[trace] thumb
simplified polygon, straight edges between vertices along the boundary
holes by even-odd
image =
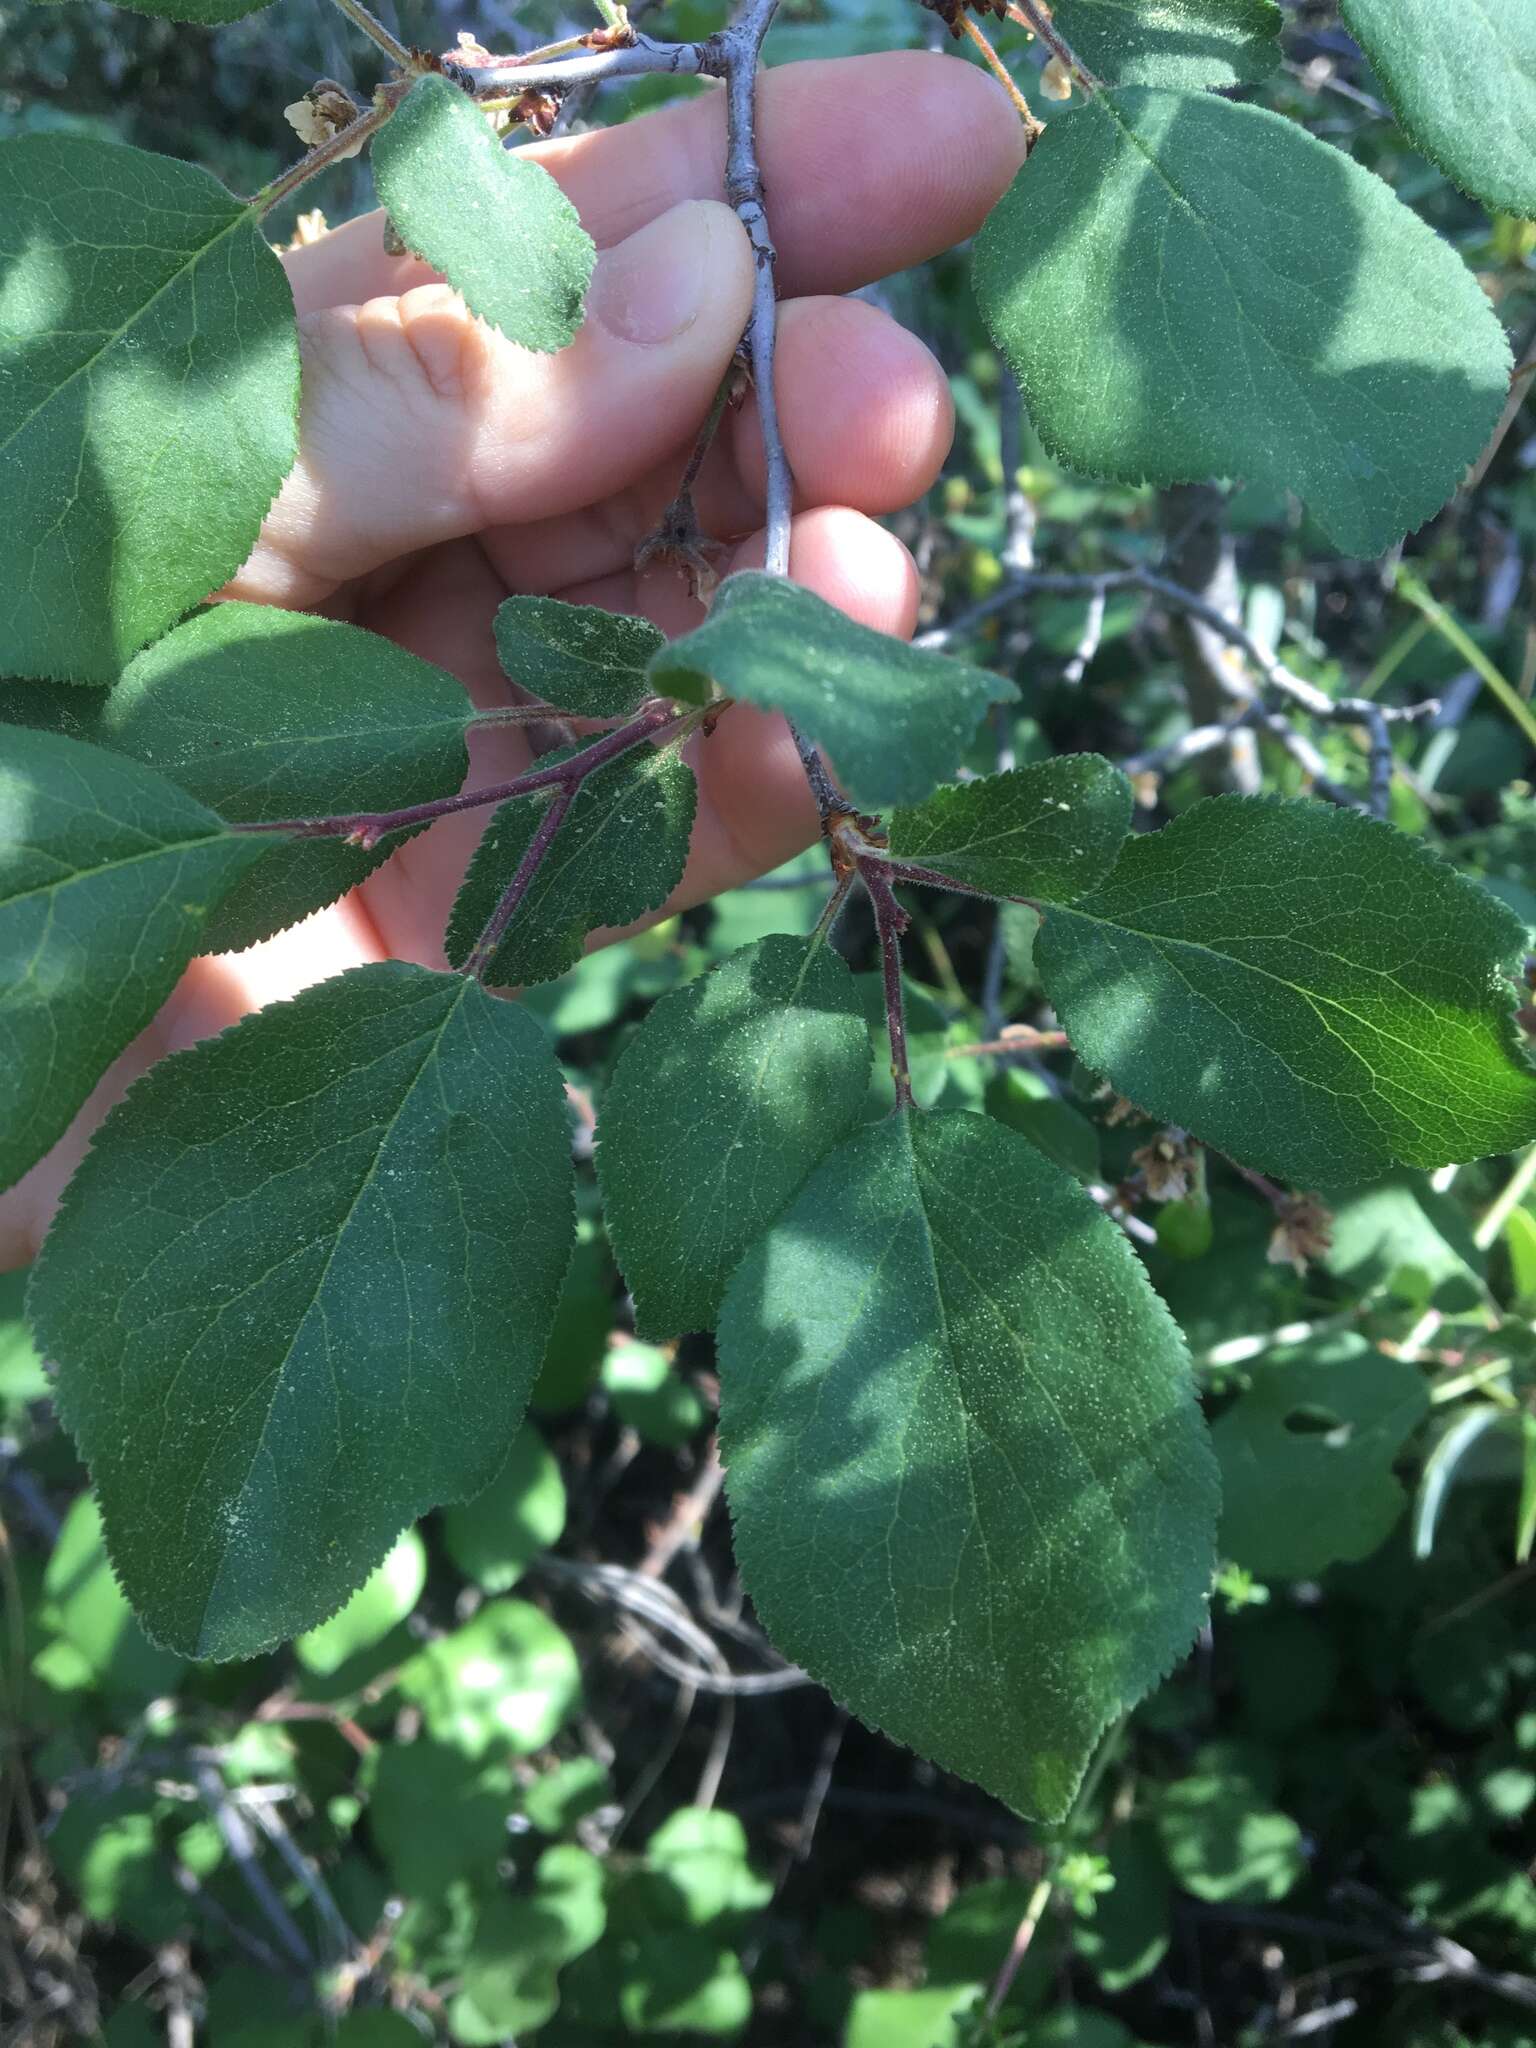
[[[587,302],[587,317],[571,347],[549,357],[527,352],[472,316],[449,286],[436,284],[315,314],[301,322],[303,370],[299,455],[248,562],[223,595],[294,606],[317,604],[341,584],[422,547],[487,529],[574,510],[639,479],[696,431],[751,312],[753,257],[745,232],[728,206],[699,201],[678,205],[599,257]]]

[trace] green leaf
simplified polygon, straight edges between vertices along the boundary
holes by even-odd
[[[595,262],[595,246],[581,226],[575,209],[548,172],[524,155],[507,151],[467,95],[438,75],[419,78],[372,145],[371,160],[380,199],[406,245],[445,276],[473,312],[524,348],[551,353],[567,346],[581,325],[583,302]]]
[[[749,1915],[764,1909],[774,1897],[774,1885],[751,1868],[745,1829],[735,1813],[680,1806],[648,1839],[645,1855],[647,1867],[666,1879],[669,1910],[674,1908],[683,1925],[705,1928],[720,1919]]]
[[[571,1831],[582,1819],[612,1801],[615,1792],[607,1768],[592,1756],[578,1756],[559,1764],[526,1787],[522,1808],[532,1826],[548,1835]]]
[[[1131,826],[1132,790],[1124,775],[1097,755],[1063,755],[997,775],[939,789],[920,807],[895,811],[889,825],[891,858],[935,871],[976,892],[999,897],[1068,899],[1099,883],[1110,870]]]
[[[218,26],[240,19],[270,4],[270,0],[114,0],[114,4],[138,13],[167,20],[203,26]],[[61,4],[61,0],[41,0],[41,4]]]
[[[559,1466],[536,1426],[526,1422],[514,1440],[506,1461],[490,1485],[469,1501],[445,1508],[442,1519],[443,1546],[458,1570],[488,1593],[502,1593],[511,1588],[538,1554],[558,1541],[566,1521],[566,1494]]]
[[[0,548],[0,645],[12,672],[89,682],[110,682],[133,652],[232,576],[247,556],[296,452],[299,358],[291,292],[254,212],[198,167],[78,135],[43,134],[0,143],[0,455],[9,481]]]
[[[1262,80],[1279,59],[1278,35],[1284,18],[1274,0],[1160,0],[1152,7],[1143,0],[1056,0],[1054,15],[1057,28],[1091,71],[1112,84],[1160,86],[1174,88],[1225,87]]]
[[[676,1450],[693,1437],[705,1421],[706,1409],[692,1385],[680,1374],[666,1351],[648,1344],[626,1341],[613,1344],[603,1360],[602,1381],[619,1424],[636,1432],[644,1442],[665,1449]]]
[[[870,1042],[855,981],[838,955],[819,941],[774,936],[748,947],[655,1005],[621,1056],[601,1104],[597,1168],[614,1253],[636,1300],[636,1329],[647,1338],[712,1328],[729,1278],[750,1245],[778,1215],[812,1169],[860,1121],[871,1070]]]
[[[1491,209],[1527,218],[1536,216],[1536,19],[1526,0],[1485,0],[1457,15],[1452,28],[1438,0],[1341,0],[1341,15],[1366,54],[1408,139],[1465,191]]]
[[[541,2027],[559,2009],[558,1969],[599,1942],[606,1924],[602,1867],[590,1853],[569,1845],[548,1851],[538,1862],[532,1893],[514,1898],[493,1898],[482,1908],[464,1963],[460,1990],[449,2008],[449,2027],[454,2039],[471,2048],[495,2048],[513,2036],[522,2037]]]
[[[84,1493],[72,1504],[56,1540],[43,1578],[51,1625],[83,1657],[103,1691],[119,1703],[143,1703],[174,1691],[183,1669],[183,1660],[147,1641],[109,1567],[99,1508],[94,1496]]]
[[[1231,1156],[1308,1188],[1375,1177],[1396,1161],[1428,1167],[1518,1147],[1536,1135],[1536,1076],[1521,1052],[1501,971],[1523,951],[1524,928],[1502,905],[1419,843],[1359,813],[1303,800],[1222,798],[1197,804],[1163,831],[1130,839],[1106,883],[1070,907],[1051,907],[1034,949],[1045,988],[1080,1057],[1144,1110]]]
[[[640,745],[585,779],[489,965],[487,979],[497,986],[517,986],[555,979],[579,963],[587,935],[601,927],[622,927],[661,907],[682,878],[697,805],[694,774],[676,749]],[[450,962],[463,966],[536,833],[550,798],[536,794],[500,805],[477,847],[451,913],[445,942]],[[545,756],[541,768],[570,755]]]
[[[9,1421],[11,1413],[48,1398],[51,1390],[48,1378],[25,1321],[23,1307],[27,1275],[23,1269],[0,1275],[0,1417]]]
[[[1114,1826],[1105,1848],[1115,1885],[1097,1901],[1094,1917],[1077,1921],[1074,1944],[1100,1986],[1113,1996],[1153,1971],[1169,1947],[1171,1933],[1168,1873],[1153,1829],[1147,1821],[1134,1819]]]
[[[0,768],[0,1187],[11,1184],[59,1138],[107,1066],[149,1022],[200,945],[204,929],[221,896],[265,851],[148,768],[83,743],[25,729],[6,729]]]
[[[965,2037],[962,2031],[963,2018],[982,2003],[986,1984],[946,1985],[915,1990],[860,1991],[852,2001],[842,2048],[958,2048]]]
[[[1366,1558],[1387,1538],[1403,1511],[1407,1497],[1391,1468],[1428,1408],[1423,1375],[1413,1366],[1385,1356],[1354,1335],[1343,1335],[1309,1348],[1271,1353],[1252,1368],[1252,1383],[1212,1426],[1212,1439],[1223,1476],[1224,1507],[1220,1536],[1223,1553],[1261,1578],[1312,1578],[1335,1563]]]
[[[664,636],[648,620],[540,596],[512,596],[498,608],[494,634],[501,664],[508,677],[536,698],[567,713],[593,719],[617,718],[629,712],[650,692],[646,671],[649,660],[664,644]]]
[[[293,1648],[300,1663],[308,1670],[326,1677],[341,1669],[350,1659],[372,1649],[413,1612],[426,1582],[427,1557],[420,1537],[413,1527],[406,1530],[380,1564],[340,1611],[320,1626],[298,1637]]]
[[[1213,1743],[1200,1750],[1183,1777],[1162,1789],[1156,1814],[1165,1854],[1176,1881],[1196,1897],[1215,1903],[1237,1902],[1258,1905],[1282,1900],[1306,1872],[1306,1855],[1300,1828],[1290,1816],[1267,1805],[1272,1789],[1244,1768],[1245,1754],[1236,1745]]]
[[[404,1526],[436,1503],[476,1493],[500,1466],[543,1352],[572,1238],[571,1162],[560,1073],[538,1024],[468,981],[394,961],[352,970],[156,1066],[110,1114],[67,1192],[35,1272],[28,1302],[41,1345],[58,1363],[58,1401],[100,1491],[114,1563],[148,1630],[163,1643],[201,1657],[246,1656],[326,1619],[366,1577]]]
[[[347,624],[257,604],[225,603],[207,609],[139,655],[104,702],[89,736],[146,761],[230,821],[246,823],[386,810],[457,791],[468,770],[463,728],[472,713],[457,679],[377,635]],[[400,844],[398,837],[371,854],[335,839],[291,840],[278,844],[224,898],[205,932],[203,951],[238,950],[300,919],[358,884]]]
[[[429,1644],[402,1671],[399,1685],[404,1696],[421,1708],[424,1727],[434,1740],[476,1758],[495,1753],[531,1754],[544,1746],[575,1710],[580,1694],[580,1671],[571,1640],[537,1608],[519,1599],[501,1599],[486,1603],[469,1623]]]
[[[1381,181],[1280,114],[1216,97],[1126,87],[1057,117],[976,240],[975,285],[986,322],[1015,371],[1040,437],[1053,457],[1087,474],[1165,484],[1231,474],[1299,494],[1326,535],[1343,551],[1371,556],[1439,510],[1491,433],[1507,396],[1511,357],[1497,315],[1460,256],[1402,205]]]
[[[497,1862],[509,1851],[508,1817],[516,1802],[513,1776],[505,1764],[479,1762],[455,1748],[421,1740],[382,1743],[371,1752],[365,1770],[369,1832],[393,1884],[408,1896],[437,1901],[459,1877],[488,1887],[494,1884]]]
[[[908,645],[858,624],[815,594],[776,576],[742,571],[723,582],[703,625],[660,650],[650,663],[650,681],[656,693],[699,704],[710,700],[713,684],[726,694],[785,714],[828,752],[840,779],[856,801],[874,808],[916,802],[954,774],[986,705],[1016,697],[1016,687],[1001,676]]]
[[[1063,1814],[1104,1725],[1166,1674],[1199,1627],[1211,1570],[1217,1488],[1181,1339],[1117,1228],[1028,1142],[982,1116],[899,1114],[858,1134],[826,1160],[732,1279],[719,1329],[722,1449],[743,1577],[776,1643],[870,1723],[1036,1817]]]
[[[673,2043],[692,2034],[733,2035],[743,2031],[752,2014],[752,1988],[734,1951],[718,1947],[708,1934],[670,1928],[663,1934],[642,1937],[626,1955],[626,1967],[618,1995],[625,2029],[632,2034],[661,2036]]]

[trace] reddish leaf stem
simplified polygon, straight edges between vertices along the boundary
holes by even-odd
[[[887,1024],[891,1053],[891,1071],[898,1110],[914,1106],[907,1043],[900,938],[910,920],[896,899],[882,862],[861,855],[857,861],[857,871],[873,908],[880,947]]]
[[[465,962],[464,972],[483,982],[491,962],[517,910],[527,893],[577,794],[579,785],[568,783],[556,788],[510,883],[503,893]]]
[[[339,837],[370,850],[384,837],[446,816],[558,787],[574,790],[600,768],[649,739],[679,736],[703,720],[703,710],[677,711],[673,704],[657,701],[643,708],[632,721],[598,740],[567,760],[531,770],[507,782],[428,801],[386,813],[352,814],[319,819],[230,823],[231,831],[277,833],[300,838]]]

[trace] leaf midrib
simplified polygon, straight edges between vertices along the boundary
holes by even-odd
[[[78,883],[94,881],[102,877],[146,862],[181,854],[202,847],[217,844],[231,836],[227,831],[220,830],[195,838],[158,844],[141,852],[85,869],[78,869],[56,881],[37,884],[12,895],[0,897],[0,910],[8,910],[37,896],[51,896]]]
[[[198,249],[117,328],[106,335],[97,349],[60,382],[52,386],[41,400],[0,444],[0,454],[4,453],[56,399],[78,379],[88,374],[108,351],[142,320],[165,293],[191,274],[204,258],[253,217],[252,209],[243,206],[228,224]],[[93,246],[77,241],[72,247]]]
[[[263,1425],[247,1460],[245,1474],[232,1498],[236,1512],[244,1499],[252,1472],[264,1449],[271,1418],[295,1348],[325,1288],[343,1240],[362,1201],[373,1182],[400,1120],[437,1055],[448,1027],[458,1015],[471,984],[469,977],[461,977],[454,999],[427,1040],[420,1063],[385,1126],[366,1169],[343,1216],[335,1227],[332,1244],[302,1313],[294,1321],[288,1344],[272,1375]],[[233,1541],[227,1538],[219,1550],[218,1562],[200,1606],[197,1627],[198,1654],[205,1654],[207,1623],[225,1573]],[[188,1505],[205,1479],[213,1454],[211,1450],[200,1474],[187,1489]]]

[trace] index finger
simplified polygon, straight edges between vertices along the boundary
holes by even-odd
[[[764,72],[759,85],[758,141],[781,295],[846,292],[941,252],[973,233],[1023,161],[1023,131],[1003,92],[989,76],[964,60],[921,52],[891,52],[872,56],[798,63]],[[722,192],[725,133],[724,94],[714,90],[623,125],[531,146],[530,154],[558,178],[600,249],[623,239],[684,200],[718,198]],[[405,291],[437,275],[414,258],[392,258],[383,251],[383,215],[375,211],[290,254],[286,262],[299,314]]]

